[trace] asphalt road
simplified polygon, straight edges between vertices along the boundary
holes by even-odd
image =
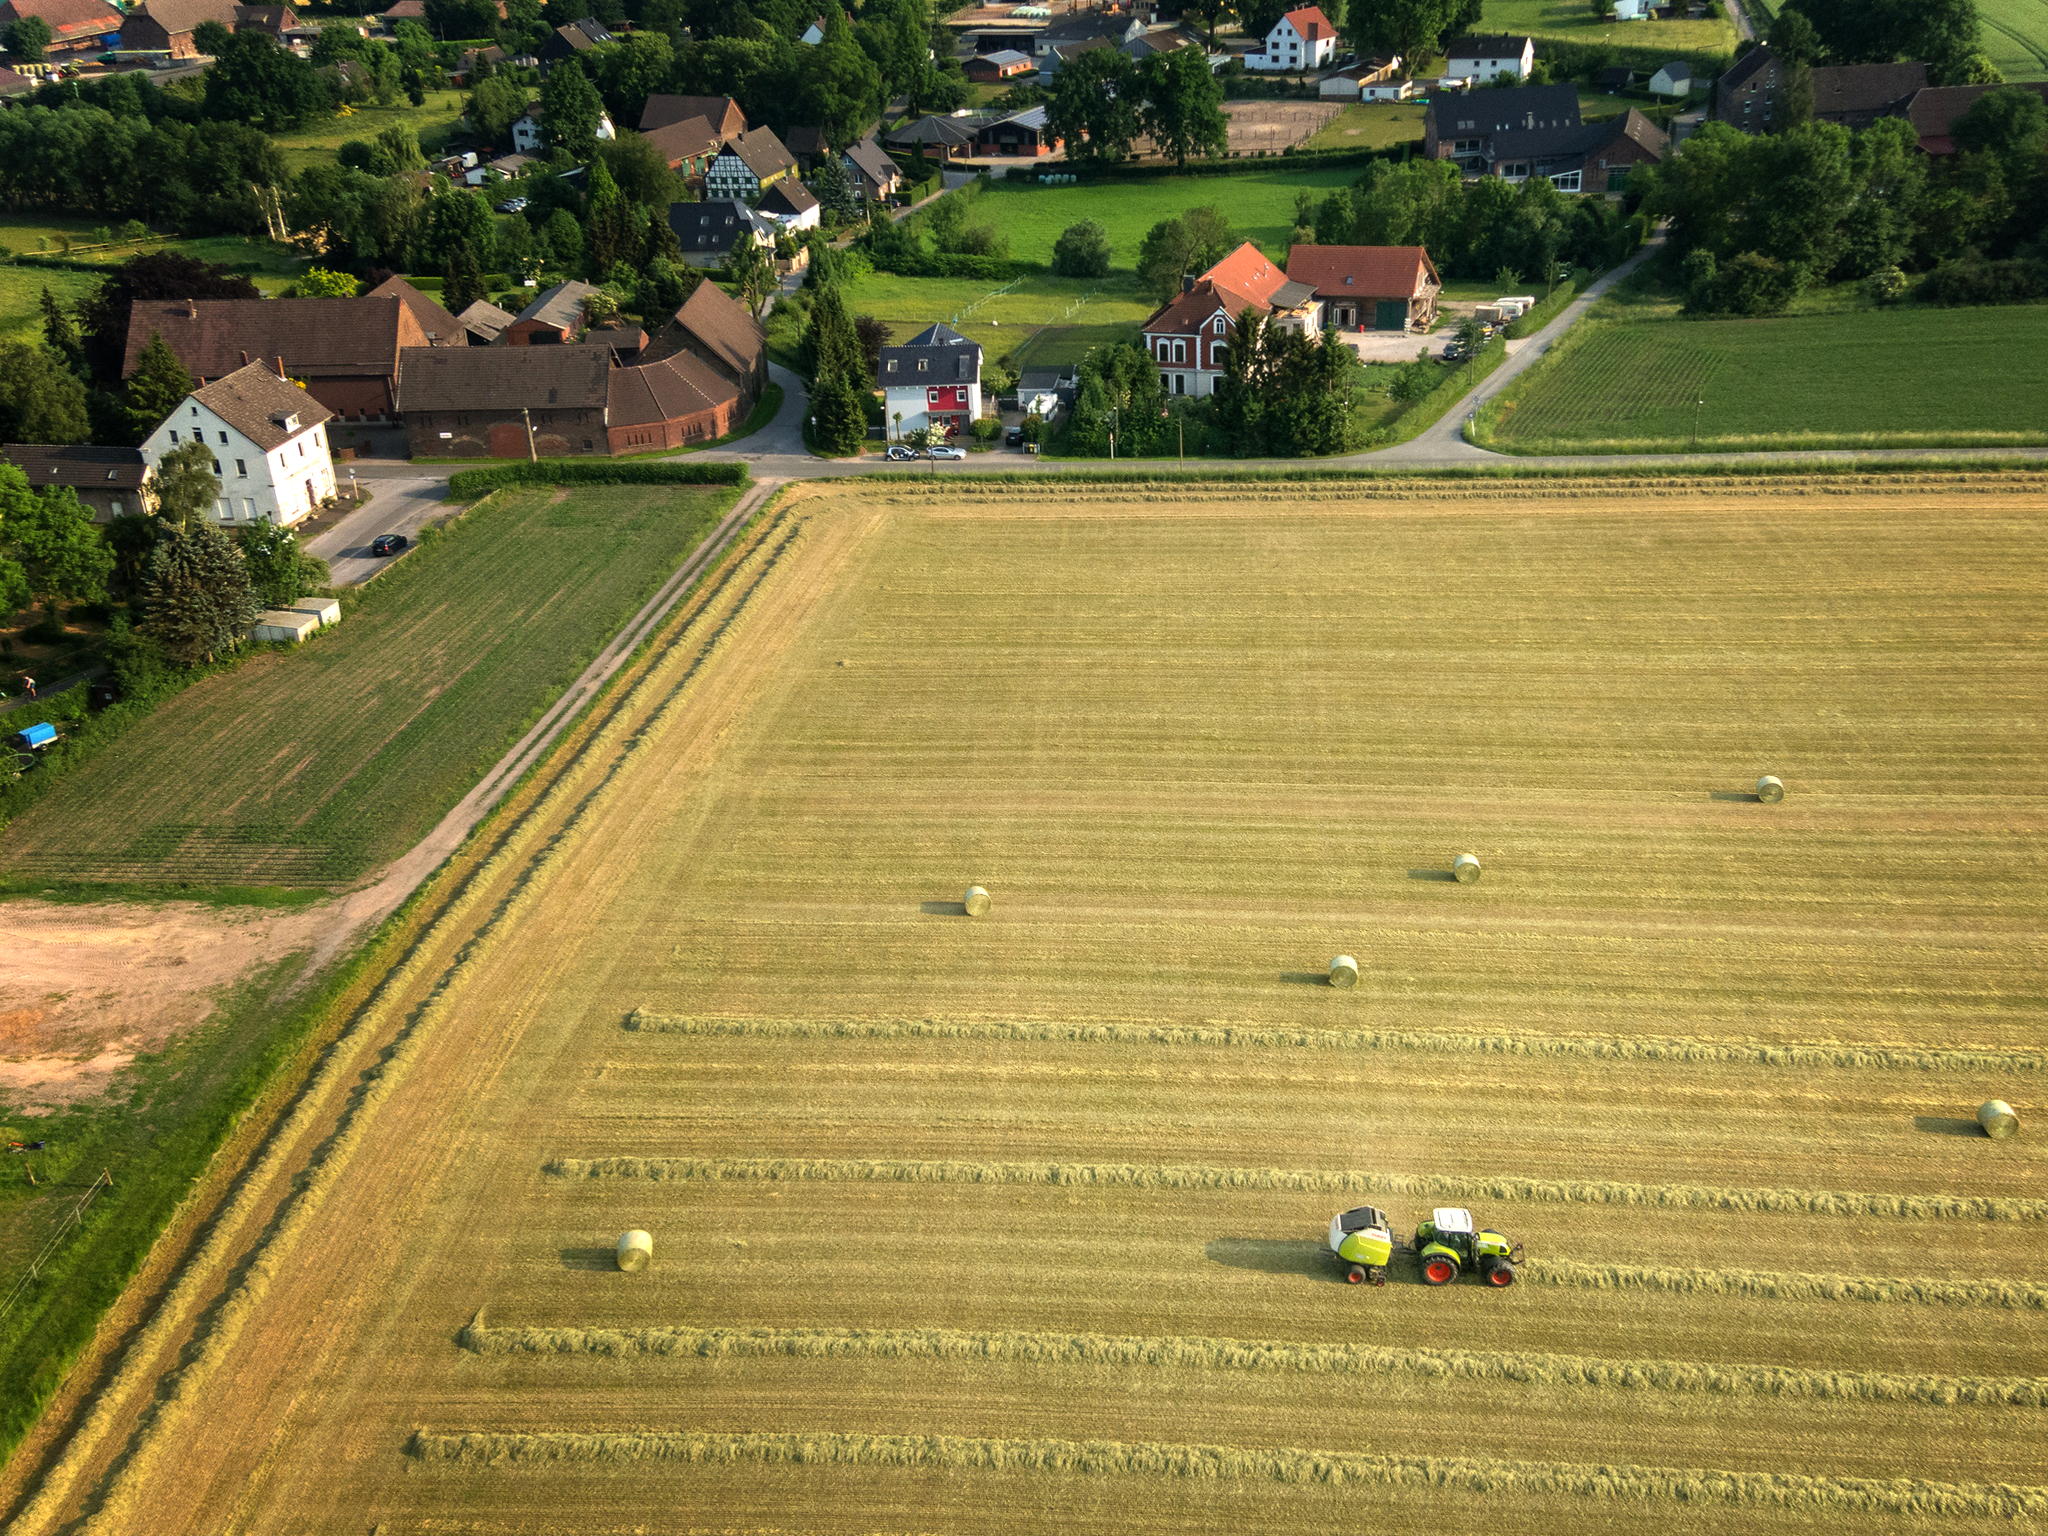
[[[405,556],[373,557],[367,549],[374,536],[389,532],[402,533],[416,541],[420,528],[445,512],[443,501],[451,466],[391,466],[393,473],[366,473],[358,466],[359,481],[371,490],[370,500],[306,545],[309,552],[329,562],[333,586],[358,585]]]

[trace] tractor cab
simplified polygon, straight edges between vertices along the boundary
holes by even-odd
[[[1387,1267],[1393,1246],[1390,1222],[1384,1213],[1372,1206],[1363,1206],[1337,1214],[1331,1221],[1328,1237],[1329,1247],[1340,1262],[1346,1265],[1346,1283],[1383,1285],[1386,1281]]]
[[[1521,1247],[1494,1230],[1477,1228],[1469,1211],[1459,1208],[1439,1208],[1416,1229],[1415,1246],[1425,1283],[1435,1286],[1447,1285],[1462,1272],[1477,1272],[1494,1286],[1504,1287],[1515,1282],[1515,1265],[1521,1260]]]

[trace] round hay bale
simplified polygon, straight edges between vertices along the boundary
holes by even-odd
[[[982,887],[976,885],[968,887],[962,900],[967,915],[974,917],[982,916],[990,909],[990,894]]]
[[[1479,860],[1471,853],[1457,855],[1453,864],[1453,874],[1459,883],[1475,883],[1481,876],[1481,866]]]
[[[1755,793],[1761,802],[1769,804],[1780,803],[1784,797],[1784,786],[1776,776],[1766,775],[1758,779]]]
[[[2004,1139],[2016,1135],[2020,1128],[2019,1119],[2009,1104],[1994,1099],[1983,1104],[1976,1113],[1976,1117],[1988,1137],[1996,1139]]]
[[[618,1269],[628,1273],[636,1273],[646,1268],[651,1262],[653,1251],[653,1242],[650,1233],[636,1229],[624,1233],[617,1241],[616,1260]]]
[[[1358,979],[1358,967],[1354,958],[1347,955],[1339,955],[1332,960],[1329,969],[1329,985],[1339,988],[1350,988],[1356,986]]]

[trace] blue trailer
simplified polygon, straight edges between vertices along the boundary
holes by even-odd
[[[15,739],[18,746],[24,750],[41,751],[53,744],[59,737],[54,725],[47,723],[39,723],[30,726],[17,733]]]

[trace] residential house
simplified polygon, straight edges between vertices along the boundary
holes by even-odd
[[[1616,21],[1633,21],[1654,19],[1654,6],[1651,0],[1614,0],[1612,14]]]
[[[47,51],[52,61],[62,61],[79,54],[98,53],[116,45],[124,29],[124,16],[104,0],[7,0],[0,4],[0,32],[17,21],[35,16],[49,25],[53,37]]]
[[[1646,87],[1652,94],[1683,99],[1691,93],[1693,78],[1689,65],[1683,61],[1671,61],[1658,69],[1650,78]]]
[[[460,321],[438,302],[395,274],[371,290],[367,297],[397,297],[406,307],[425,334],[429,345],[466,345],[466,339]]]
[[[0,67],[0,101],[28,94],[40,88],[42,81],[9,68]]]
[[[1337,50],[1337,30],[1320,8],[1314,6],[1286,12],[1271,28],[1260,50],[1246,55],[1244,62],[1246,69],[1273,72],[1299,72],[1320,69],[1332,60]]]
[[[1047,127],[1047,110],[1042,105],[985,121],[976,131],[972,153],[983,156],[1024,157],[1036,158],[1057,150],[1063,142]]]
[[[332,462],[324,427],[334,414],[306,390],[279,376],[268,362],[257,360],[197,388],[145,440],[140,451],[150,473],[168,452],[196,441],[210,448],[221,487],[213,516],[222,523],[237,527],[263,522],[289,525],[299,521],[337,494]]]
[[[200,23],[211,20],[232,29],[235,19],[233,0],[138,0],[126,16],[120,32],[124,50],[166,53],[174,59],[199,57],[199,52],[192,34]]]
[[[148,510],[155,497],[145,494],[146,467],[139,449],[74,445],[61,446],[9,444],[0,447],[0,460],[21,470],[33,488],[70,487],[96,523]]]
[[[816,126],[796,125],[787,129],[782,136],[784,145],[795,160],[799,174],[807,177],[830,151],[822,129]]]
[[[1328,74],[1318,83],[1319,96],[1347,100],[1405,100],[1416,89],[1413,82],[1399,76],[1401,57],[1396,55],[1391,58],[1372,57]],[[1377,87],[1386,88],[1376,94],[1367,94]]]
[[[613,42],[614,37],[603,24],[592,18],[586,17],[567,25],[555,27],[539,50],[540,71],[544,75],[557,61],[578,57],[601,45]]]
[[[850,185],[865,201],[883,201],[895,195],[901,184],[902,174],[896,164],[870,136],[850,146],[842,158]]]
[[[642,362],[653,362],[687,351],[719,374],[738,394],[742,414],[751,410],[769,383],[765,326],[713,282],[703,281],[694,290],[642,352]]]
[[[1325,326],[1342,330],[1429,330],[1435,323],[1442,282],[1424,247],[1294,245],[1287,260],[1287,277],[1312,287]]]
[[[388,294],[355,298],[242,300],[138,300],[131,303],[122,377],[130,377],[152,336],[159,333],[188,373],[203,386],[260,360],[277,366],[287,377],[299,381],[334,416],[359,421],[386,421],[394,415],[400,351],[430,345],[424,329],[402,298]]]
[[[1813,118],[1861,132],[1883,117],[1904,117],[1914,96],[1929,85],[1926,64],[1919,62],[1817,67],[1810,70]]]
[[[1468,174],[1480,174],[1492,140],[1503,133],[1581,127],[1577,89],[1569,84],[1506,88],[1468,93],[1448,99],[1433,100],[1425,110],[1423,144],[1425,158],[1456,158]]]
[[[972,155],[976,124],[974,120],[963,113],[960,117],[928,115],[887,133],[883,142],[889,151],[949,163],[956,156]]]
[[[693,187],[701,186],[710,167],[723,147],[723,142],[713,130],[707,118],[698,117],[667,124],[651,131],[643,131],[642,137],[662,153],[670,169],[681,175]]]
[[[1669,136],[1633,107],[1620,117],[1582,123],[1575,87],[1563,85],[1484,90],[1432,102],[1424,116],[1424,154],[1430,158],[1455,158],[1467,176],[1497,176],[1513,182],[1544,176],[1563,192],[1619,195],[1635,165],[1661,162],[1669,148]]]
[[[762,195],[757,212],[773,219],[785,230],[795,231],[819,228],[821,213],[819,202],[801,183],[792,177],[779,180]]]
[[[772,183],[795,172],[795,160],[771,129],[764,125],[727,140],[722,150],[714,157],[704,176],[707,198],[753,201]]]
[[[460,54],[454,67],[444,72],[450,85],[460,88],[468,88],[479,75],[493,73],[496,69],[509,63],[511,56],[501,47],[493,45],[487,47],[467,49]]]
[[[1535,63],[1535,45],[1532,37],[1507,35],[1470,35],[1453,39],[1441,45],[1446,59],[1445,76],[1487,83],[1511,74],[1525,81],[1529,76]]]
[[[773,220],[757,214],[737,199],[670,204],[669,222],[681,248],[684,264],[700,268],[718,268],[726,266],[734,249],[744,241],[772,245],[775,233]]]
[[[647,99],[637,131],[644,134],[698,117],[709,123],[712,133],[722,141],[744,133],[747,126],[745,116],[733,98],[726,96],[690,96],[652,93]]]
[[[489,161],[488,170],[506,179],[513,179],[525,173],[528,167],[536,163],[536,158],[515,152]]]
[[[510,346],[563,345],[576,342],[584,324],[585,301],[596,290],[594,285],[572,280],[541,290],[504,331],[502,337],[504,344]]]
[[[1155,55],[1176,52],[1185,47],[1197,47],[1201,50],[1212,72],[1221,68],[1229,59],[1228,51],[1219,47],[1212,49],[1202,35],[1185,27],[1176,25],[1153,29],[1121,45],[1121,51],[1138,63]]]
[[[1915,94],[1905,114],[1919,138],[1919,149],[1932,156],[1947,157],[1957,153],[1953,138],[1953,124],[1978,100],[1991,91],[2015,87],[1988,85],[1928,87]],[[2017,83],[2016,88],[2035,92],[2048,105],[2048,82]]]
[[[613,364],[609,348],[580,343],[545,347],[495,347],[423,350],[405,356],[401,397],[410,452],[415,457],[563,457],[608,454],[607,405]]]
[[[1141,327],[1145,347],[1160,368],[1161,389],[1174,396],[1208,397],[1222,374],[1230,330],[1248,309],[1268,324],[1314,337],[1321,333],[1322,317],[1313,286],[1293,280],[1247,241],[1197,278],[1185,279],[1182,292],[1157,311]]]
[[[1036,30],[1031,37],[1031,51],[1042,69],[1052,73],[1058,66],[1057,50],[1100,40],[1110,46],[1120,47],[1145,33],[1147,25],[1135,16],[1074,12],[1055,23]],[[982,46],[989,46],[988,38],[982,38]],[[1013,41],[1002,46],[1018,46]]]
[[[1033,72],[1038,68],[1029,54],[1015,50],[1002,50],[994,53],[970,58],[963,66],[963,72],[968,80],[978,83],[995,83]]]
[[[264,33],[280,43],[287,42],[288,34],[297,29],[297,14],[290,5],[236,4],[233,8],[232,30],[238,33],[252,31]]]
[[[880,353],[878,384],[884,393],[884,419],[896,435],[936,428],[953,437],[981,415],[981,378],[982,348],[943,324],[935,324],[913,336],[905,346],[885,346]]]
[[[544,153],[547,145],[544,126],[542,104],[537,100],[529,103],[524,114],[512,124],[512,139],[515,152],[530,156],[538,156]],[[593,137],[600,141],[611,141],[616,139],[616,129],[607,112],[602,111]]]
[[[475,301],[456,317],[466,337],[466,344],[474,346],[496,345],[516,319],[514,315],[487,300],[480,299]]]
[[[1743,131],[1757,133],[1770,131],[1775,107],[1782,119],[1782,97],[1788,70],[1766,44],[1760,44],[1742,56],[1716,80],[1713,117]]]

